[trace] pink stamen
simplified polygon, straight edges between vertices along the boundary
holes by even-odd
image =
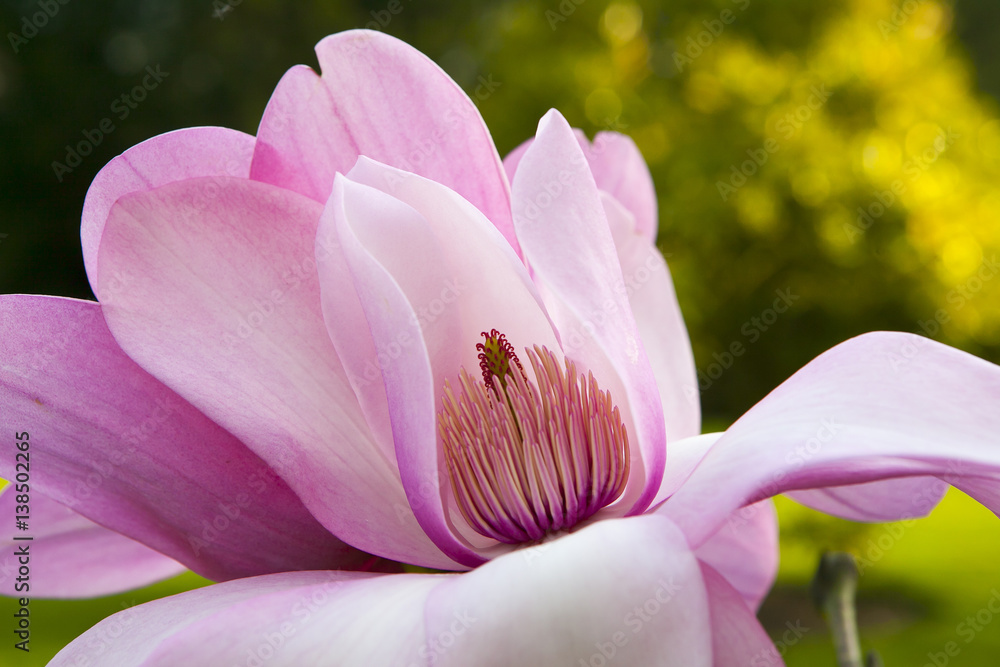
[[[442,411],[438,416],[438,427],[458,507],[469,525],[479,533],[507,544],[541,540],[546,534],[568,529],[619,498],[625,487],[629,469],[629,448],[627,431],[609,393],[600,389],[592,373],[585,378],[568,359],[564,365],[544,346],[525,350],[537,382],[529,381],[507,340],[494,329],[479,346],[483,381],[478,383],[462,367],[457,392],[446,382]]]

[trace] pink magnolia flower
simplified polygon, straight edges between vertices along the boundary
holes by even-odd
[[[328,37],[316,47],[323,74],[295,67],[279,82],[255,138],[222,128],[193,128],[155,137],[115,159],[97,176],[85,203],[82,233],[85,264],[99,304],[49,297],[0,297],[0,391],[6,423],[30,444],[33,518],[42,537],[37,578],[49,596],[93,595],[135,586],[187,567],[223,583],[147,604],[110,617],[68,646],[51,664],[428,665],[681,665],[780,664],[780,658],[753,614],[774,579],[778,533],[769,497],[787,491],[806,504],[852,519],[878,521],[922,516],[952,483],[996,510],[1000,507],[997,366],[912,335],[883,333],[858,337],[818,357],[721,434],[700,435],[694,362],[665,262],[655,248],[656,200],[647,168],[631,140],[609,132],[590,143],[553,110],[540,121],[536,137],[502,162],[475,106],[435,64],[403,43],[378,33],[354,31]],[[388,560],[442,570],[451,574],[384,574]],[[14,479],[14,461],[4,456],[0,473]],[[12,514],[17,502],[10,491],[0,498]]]

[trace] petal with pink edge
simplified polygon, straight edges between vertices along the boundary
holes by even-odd
[[[451,488],[440,464],[436,421],[446,380],[455,383],[460,368],[478,370],[476,344],[482,342],[481,332],[497,328],[518,348],[536,344],[558,349],[557,339],[526,271],[500,234],[476,208],[440,184],[362,158],[347,179],[339,176],[322,224],[335,223],[376,348],[395,351],[382,357],[381,362],[397,457],[410,505],[427,534],[450,557],[471,567],[482,562],[481,549],[497,543],[475,535],[474,544],[456,533],[462,529],[453,525],[446,507],[451,506]],[[395,196],[374,187],[389,189]]]
[[[57,667],[85,658],[91,641],[116,624],[130,628],[120,640],[109,644],[103,660],[118,665],[243,664],[252,657],[269,665],[435,665],[439,667],[543,667],[584,663],[605,651],[613,654],[616,663],[649,667],[710,667],[713,663],[709,605],[700,568],[679,531],[660,516],[602,522],[549,543],[499,557],[473,572],[459,575],[395,575],[370,578],[323,572],[282,574],[220,584],[145,604],[110,617],[65,648],[50,665]]]
[[[602,521],[548,543],[507,554],[471,572],[448,580],[431,593],[426,614],[427,634],[432,639],[444,636],[458,619],[476,619],[436,664],[453,667],[472,665],[569,665],[616,664],[655,667],[712,665],[708,605],[698,565],[677,527],[652,515]]]
[[[324,656],[313,654],[313,660],[296,663],[294,651],[288,650],[289,660],[274,660],[275,650],[284,648],[286,639],[292,645],[307,632],[301,631],[323,623],[330,615],[331,597],[354,582],[374,578],[372,574],[318,571],[284,573],[239,579],[194,590],[129,608],[106,618],[62,649],[48,665],[55,667],[88,664],[114,665],[118,667],[189,664],[193,665],[254,664],[246,651],[259,652],[252,659],[272,665],[330,664],[323,662]],[[244,613],[251,617],[260,612],[266,613],[271,622],[267,629],[277,633],[281,641],[267,642],[270,635],[252,632],[248,617],[246,626],[242,624]],[[185,650],[199,653],[192,660],[177,662],[171,659]],[[293,632],[282,633],[284,623],[289,623]],[[326,640],[334,636],[329,629],[324,633]],[[220,653],[228,657],[221,662],[215,659]],[[280,617],[273,615],[277,610],[285,613]],[[267,658],[259,656],[263,647]],[[197,642],[186,646],[185,640]]]
[[[855,485],[791,491],[785,494],[798,502],[819,511],[854,521],[871,522],[888,522],[926,516],[943,497],[949,486],[945,481],[931,477],[912,477],[891,479]]]
[[[658,208],[655,189],[650,172],[638,148],[630,137],[616,132],[599,132],[591,144],[582,130],[574,128],[574,133],[586,158],[598,188],[622,204],[636,220],[635,231],[651,243],[655,241],[658,227]],[[509,180],[513,182],[516,171],[522,158],[534,139],[529,139],[517,147],[504,158],[503,164]]]
[[[737,590],[751,609],[756,611],[770,590],[776,578],[779,561],[778,526],[777,515],[772,501],[765,500],[735,511],[718,531],[695,551],[700,561],[711,566],[727,580],[731,586]]]
[[[329,203],[322,214],[318,228],[315,249],[323,318],[329,335],[372,434],[373,440],[383,456],[396,467],[396,457],[385,387],[379,357],[391,361],[400,345],[400,340],[390,340],[377,349],[339,239],[333,208]]]
[[[701,434],[700,406],[695,362],[689,338],[667,264],[657,248],[643,235],[636,232],[634,218],[619,202],[606,193],[602,193],[602,201],[612,232],[631,309],[656,379],[663,408],[667,442]]]
[[[699,559],[715,568],[740,592],[749,607],[756,609],[770,590],[776,576],[779,558],[777,518],[771,501],[763,501],[754,505],[737,509],[727,519],[717,532],[695,551]],[[651,506],[655,507],[681,487],[723,433],[710,433],[673,442],[669,444],[663,482]]]
[[[710,433],[688,438],[670,443],[667,453],[664,475],[659,489],[651,505],[653,508],[671,496],[684,483],[714,444],[722,435],[722,433]]]
[[[0,400],[9,429],[29,434],[32,488],[91,519],[183,563],[203,576],[217,580],[292,569],[363,566],[371,557],[348,547],[320,526],[277,474],[243,444],[134,363],[119,348],[107,328],[98,303],[59,298],[15,295],[0,297]],[[0,476],[15,480],[14,457],[0,457]]]
[[[203,176],[223,176],[248,177],[255,140],[253,136],[230,129],[217,127],[197,127],[183,129],[159,135],[134,146],[112,160],[98,173],[87,192],[82,215],[81,236],[85,266],[90,283],[96,294],[98,287],[97,269],[98,251],[106,220],[115,201],[125,194],[148,190],[174,181]]]
[[[921,515],[940,498],[940,487],[927,477],[935,476],[961,489],[996,512],[1000,509],[1000,415],[995,402],[1000,393],[1000,367],[917,335],[882,332],[856,337],[820,355],[752,408],[719,439],[685,483],[658,509],[679,524],[697,548],[738,508],[776,494],[795,490],[858,485],[865,503],[880,504],[880,492],[895,515],[870,509],[884,520]],[[912,477],[909,484],[876,485],[873,481]]]
[[[763,665],[770,667],[783,667],[784,663],[780,653],[738,591],[730,585],[724,577],[710,566],[702,563],[701,569],[709,601],[712,635],[713,667],[741,667]]]
[[[522,249],[544,299],[548,311],[560,333],[564,354],[593,373],[621,408],[632,446],[630,478],[621,499],[604,513],[638,513],[646,508],[660,487],[665,457],[664,415],[654,375],[629,304],[621,267],[597,187],[571,127],[554,109],[541,119],[536,137],[519,163],[513,184],[514,221]]]
[[[30,594],[39,598],[86,598],[113,594],[145,586],[186,571],[183,565],[142,544],[92,522],[34,489],[30,495],[30,516],[29,531],[21,535],[30,535]],[[0,595],[23,597],[24,592],[15,590],[19,564],[16,553],[29,542],[6,538],[0,545]],[[12,485],[0,492],[0,514],[6,525],[14,525],[16,488]]]
[[[509,187],[497,150],[475,104],[444,71],[423,54],[402,41],[377,31],[353,30],[326,37],[316,46],[322,77],[303,65],[292,69],[283,77],[271,98],[260,126],[250,177],[299,192],[323,203],[329,198],[335,173],[347,173],[361,155],[437,181],[462,195],[487,216],[517,252],[517,243],[511,220]]]
[[[326,330],[321,311],[315,247],[321,205],[293,192],[248,179],[191,179],[122,198],[111,211],[101,251],[101,280],[119,270],[133,277],[103,307],[110,330],[130,357],[236,436],[283,477],[318,521],[346,543],[397,561],[408,551],[394,551],[375,536],[390,531],[397,544],[423,544],[428,540],[415,521],[400,520],[393,508],[406,502],[396,466],[378,448]],[[344,322],[343,326],[365,326],[364,322]],[[362,547],[357,535],[370,535]]]

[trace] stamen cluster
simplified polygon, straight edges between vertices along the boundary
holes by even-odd
[[[568,359],[562,365],[554,354],[543,346],[525,350],[536,381],[530,382],[507,339],[494,329],[478,347],[484,381],[480,383],[461,368],[457,396],[450,383],[446,383],[442,410],[438,416],[438,427],[458,507],[469,525],[479,533],[505,543],[535,542],[550,533],[570,528],[617,499],[624,490],[629,471],[629,436],[609,393],[600,389],[592,373],[585,378]]]

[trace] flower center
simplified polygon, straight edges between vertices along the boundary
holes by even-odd
[[[539,540],[549,533],[569,528],[616,500],[624,490],[629,470],[629,448],[627,431],[609,393],[600,389],[592,373],[585,378],[568,359],[562,365],[551,351],[537,345],[525,351],[537,381],[529,381],[507,337],[493,329],[478,346],[483,381],[478,383],[464,368],[460,369],[458,395],[446,380],[442,411],[438,415],[438,427],[458,507],[471,527],[481,534],[509,544]]]

